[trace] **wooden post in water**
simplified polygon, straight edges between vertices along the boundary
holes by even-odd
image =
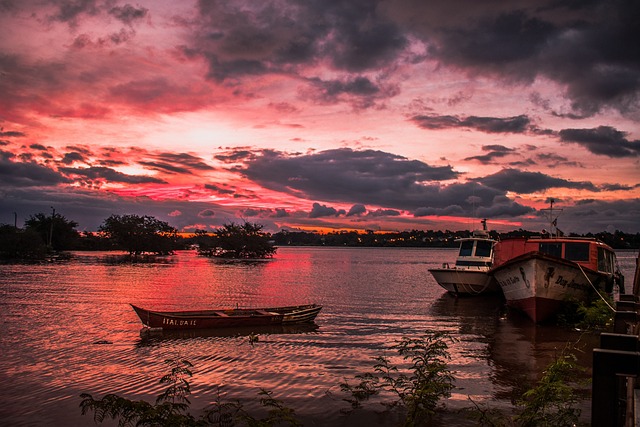
[[[625,377],[636,377],[640,371],[640,357],[639,344],[637,336],[622,334],[615,334],[601,333],[601,346],[593,351],[592,389],[592,402],[591,425],[601,427],[614,427],[627,426],[633,406],[629,401],[628,384]]]
[[[634,276],[633,287],[633,293],[636,297],[640,297],[640,251],[636,260],[636,267]]]
[[[636,377],[633,386],[629,383],[630,393],[630,399],[632,399],[633,413],[633,419],[634,417],[636,426],[640,424],[640,373],[636,375]],[[633,284],[633,294],[638,302],[640,299],[640,251],[636,260],[636,266]],[[636,337],[640,339],[640,323],[635,324],[635,331]],[[634,420],[627,418],[627,425],[633,425]]]

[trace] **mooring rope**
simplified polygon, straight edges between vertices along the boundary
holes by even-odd
[[[577,263],[576,263],[587,280],[591,286],[598,295],[613,312],[617,311],[609,304],[609,303],[606,299],[602,297],[602,296],[598,290],[593,284],[589,278],[584,271],[581,265]]]

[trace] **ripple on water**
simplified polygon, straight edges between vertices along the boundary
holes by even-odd
[[[0,267],[0,399],[12,405],[0,407],[0,419],[5,425],[90,425],[90,418],[80,416],[80,393],[87,392],[97,398],[115,392],[130,398],[153,401],[165,388],[158,380],[170,370],[165,359],[186,359],[193,363],[191,379],[193,408],[202,408],[213,401],[219,388],[228,399],[240,399],[249,407],[256,404],[260,388],[270,390],[311,425],[352,426],[362,419],[367,427],[390,425],[395,422],[372,411],[359,413],[363,418],[344,416],[340,411],[348,407],[338,385],[345,380],[372,370],[375,357],[395,357],[390,347],[404,336],[415,336],[426,331],[447,331],[458,340],[450,344],[450,366],[457,378],[452,406],[456,408],[465,404],[467,395],[508,405],[513,392],[523,383],[539,374],[560,344],[576,337],[530,326],[501,313],[502,302],[496,298],[456,299],[444,293],[426,271],[456,253],[442,250],[282,248],[274,260],[264,263],[217,263],[189,252],[139,265],[122,263],[105,253],[78,254],[78,259],[56,265],[4,265]],[[192,333],[140,339],[141,324],[128,303],[159,309],[299,304],[313,301],[325,305],[313,329],[262,333],[257,331],[246,332],[234,335]],[[632,258],[622,259],[628,269],[636,267]],[[258,342],[250,343],[249,332],[257,332]]]

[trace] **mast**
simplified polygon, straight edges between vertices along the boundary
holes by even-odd
[[[548,217],[550,230],[550,235],[553,237],[561,237],[559,236],[564,233],[557,227],[557,223],[558,217],[554,217],[554,211],[553,206],[555,201],[552,197],[550,200],[550,208],[545,209],[541,209],[541,211],[549,211]],[[557,211],[562,212],[564,209],[557,209]]]

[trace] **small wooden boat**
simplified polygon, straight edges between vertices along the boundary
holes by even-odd
[[[170,330],[208,329],[264,326],[273,325],[286,325],[313,322],[323,306],[315,304],[293,306],[258,308],[250,309],[242,308],[168,312],[147,310],[134,305],[130,304],[142,322],[144,326],[151,328],[160,328]]]
[[[471,237],[456,239],[460,244],[458,256],[453,266],[443,262],[442,268],[433,268],[428,270],[442,288],[455,295],[474,295],[494,293],[500,292],[500,288],[494,277],[487,274],[493,263],[493,248],[496,241],[490,238],[486,225],[486,220],[482,220],[483,230],[474,230]]]

